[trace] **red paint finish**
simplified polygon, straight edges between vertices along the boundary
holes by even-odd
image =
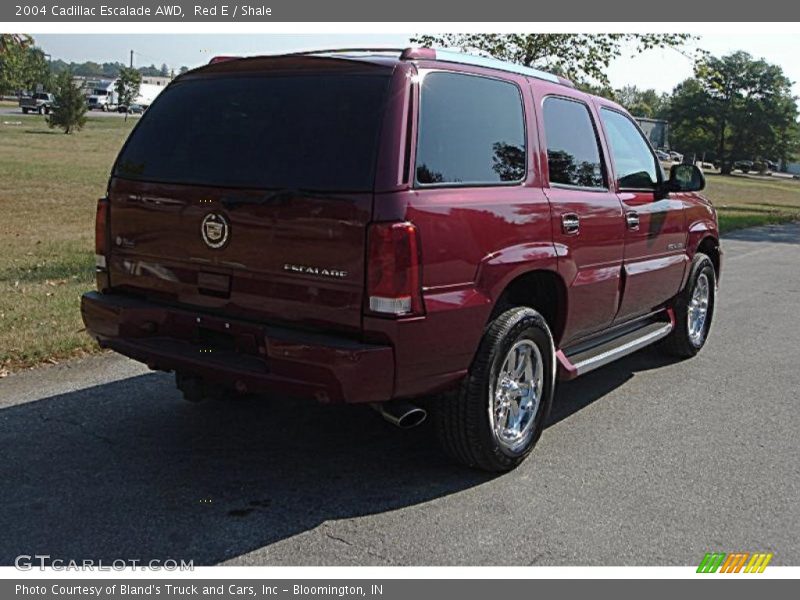
[[[326,199],[298,191],[275,203],[226,205],[226,197],[255,197],[264,191],[140,182],[113,177],[109,185],[107,270],[98,273],[103,292],[84,295],[81,311],[88,330],[103,344],[157,368],[187,371],[227,385],[305,395],[332,402],[373,402],[427,394],[455,386],[469,369],[487,323],[506,289],[520,278],[544,272],[565,290],[550,311],[564,326],[557,332],[557,354],[563,364],[566,348],[642,314],[666,308],[685,282],[686,266],[702,243],[719,247],[716,216],[711,205],[698,194],[673,194],[659,200],[653,192],[633,193],[617,190],[605,136],[598,135],[609,184],[606,190],[592,191],[550,186],[541,107],[547,95],[567,96],[588,105],[599,134],[603,133],[597,105],[617,106],[563,85],[487,68],[432,61],[433,53],[420,52],[403,61],[384,57],[243,59],[222,62],[194,71],[192,77],[236,76],[278,71],[285,75],[311,67],[345,73],[364,68],[391,71],[375,166],[374,192],[331,192]],[[432,68],[505,80],[519,87],[526,121],[527,174],[520,184],[488,186],[417,186],[413,182],[420,100],[419,73]],[[369,226],[377,222],[412,223],[417,233],[421,309],[412,316],[395,317],[370,313],[366,296]],[[200,236],[203,219],[213,211],[229,220],[230,238],[222,249],[210,249]],[[578,215],[581,229],[575,234],[563,230],[563,216]],[[639,214],[638,230],[627,227],[626,212]],[[217,354],[199,352],[208,343],[221,344]]]

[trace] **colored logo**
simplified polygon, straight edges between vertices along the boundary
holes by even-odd
[[[749,553],[745,552],[729,553],[716,552],[718,553],[706,553],[703,559],[697,569],[696,573],[763,573],[773,556],[773,553]]]

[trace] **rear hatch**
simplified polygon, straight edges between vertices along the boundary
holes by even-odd
[[[112,288],[170,303],[193,306],[253,320],[290,323],[354,331],[360,329],[364,289],[366,229],[372,215],[375,162],[391,69],[369,63],[325,58],[236,60],[230,65],[212,65],[169,86],[146,112],[117,159],[109,190],[110,251],[107,259]]]

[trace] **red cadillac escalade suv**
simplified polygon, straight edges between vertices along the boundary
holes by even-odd
[[[666,178],[648,141],[626,111],[613,102],[581,92],[562,77],[491,59],[425,48],[398,51],[342,50],[247,58],[223,58],[176,78],[143,116],[116,159],[106,196],[98,202],[96,231],[97,291],[83,295],[82,312],[88,331],[103,345],[158,369],[175,372],[178,386],[191,401],[234,391],[313,397],[322,402],[370,403],[400,427],[419,423],[427,414],[412,401],[427,396],[445,452],[468,465],[495,471],[510,470],[522,461],[538,440],[552,403],[556,381],[573,378],[657,341],[663,350],[680,357],[694,356],[704,345],[712,319],[721,258],[715,209],[698,192],[705,182],[695,165],[675,165]]]

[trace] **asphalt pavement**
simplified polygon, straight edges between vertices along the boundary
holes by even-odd
[[[12,375],[0,381],[0,564],[12,564],[17,554],[40,554],[69,559],[192,559],[196,564],[293,565],[373,564],[384,565],[697,565],[706,551],[773,551],[773,564],[800,564],[800,419],[798,415],[800,317],[800,224],[741,231],[724,239],[724,269],[711,336],[705,349],[695,359],[674,363],[650,348],[560,387],[550,422],[532,456],[516,472],[494,477],[454,465],[441,456],[427,425],[411,431],[398,431],[365,407],[328,407],[276,397],[193,405],[181,400],[169,375],[153,372],[120,356],[107,354]]]

